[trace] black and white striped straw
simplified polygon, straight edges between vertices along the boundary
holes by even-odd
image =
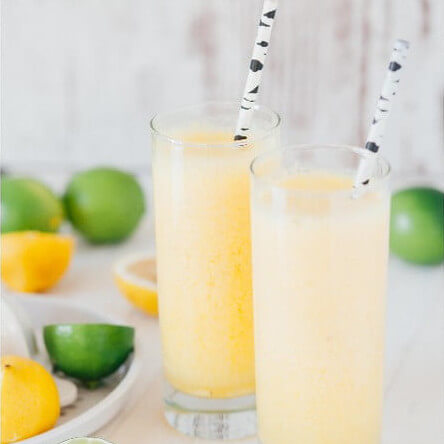
[[[371,124],[365,148],[374,154],[372,157],[361,161],[358,170],[355,181],[355,187],[368,184],[374,170],[376,157],[382,143],[385,133],[387,121],[398,89],[402,71],[408,50],[410,45],[408,41],[398,39],[395,43],[388,67],[387,72],[377,104],[376,110]]]
[[[247,79],[238,118],[234,140],[243,140],[248,138],[248,133],[250,129],[254,108],[254,104],[258,96],[265,60],[267,55],[277,8],[278,0],[265,0],[261,17],[259,22],[257,35],[254,46]]]

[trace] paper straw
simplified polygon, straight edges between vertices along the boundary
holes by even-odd
[[[355,187],[368,184],[369,180],[372,175],[374,169],[376,157],[383,140],[388,119],[399,85],[402,70],[409,46],[409,42],[404,40],[398,39],[395,43],[388,67],[387,72],[379,98],[373,119],[370,128],[365,148],[375,154],[369,158],[361,161],[358,170],[355,181]]]
[[[247,139],[253,115],[253,110],[258,94],[260,86],[264,64],[268,51],[273,26],[277,9],[277,4],[278,0],[265,0],[261,17],[259,22],[257,34],[253,50],[253,54],[250,63],[249,71],[245,87],[237,123],[234,140],[242,140]]]

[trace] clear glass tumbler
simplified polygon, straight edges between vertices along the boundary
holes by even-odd
[[[164,399],[167,420],[173,427],[188,435],[214,439],[237,438],[255,433],[253,318],[252,304],[249,166],[254,156],[265,149],[276,148],[279,142],[280,117],[267,108],[256,106],[249,141],[233,142],[233,135],[239,107],[238,103],[208,103],[157,116],[152,120],[154,201],[160,321],[166,389]]]
[[[384,323],[389,231],[389,196],[387,180],[390,169],[386,161],[379,156],[369,185],[361,190],[353,190],[353,180],[359,163],[373,155],[363,149],[344,146],[295,146],[259,156],[252,164],[252,235],[257,414],[260,441],[264,444],[376,444],[380,442],[382,408]]]

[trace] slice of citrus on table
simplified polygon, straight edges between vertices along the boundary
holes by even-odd
[[[34,231],[24,231],[1,234],[1,248],[2,252],[1,263],[1,276],[4,283],[14,290],[22,292],[38,292],[46,290],[55,285],[64,274],[69,264],[74,246],[74,242],[72,237],[64,235]]]
[[[157,288],[156,260],[154,254],[146,253],[139,253],[125,257],[116,263],[113,269],[113,273],[116,284],[120,291],[129,301],[142,310],[151,315],[157,315],[158,311]]]
[[[80,380],[93,389],[100,380],[114,373],[125,361],[134,348],[134,328],[130,327],[111,324],[54,324],[43,327],[43,336],[45,345],[55,370],[60,370],[67,375]]]
[[[30,359],[11,355],[1,357],[1,444],[7,444],[22,440],[51,429],[55,424],[60,414],[60,407],[58,391],[53,377],[42,365]]]

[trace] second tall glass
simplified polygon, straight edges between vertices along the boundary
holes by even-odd
[[[358,190],[352,186],[359,163],[371,160],[372,153],[363,149],[343,146],[297,146],[260,156],[253,163],[252,217],[253,273],[256,373],[256,390],[260,440],[262,444],[379,444],[381,426],[385,295],[388,247],[390,201],[387,184],[389,166],[380,156],[368,185]]]
[[[156,116],[151,123],[153,142],[153,171],[160,324],[161,328],[164,366],[167,385],[165,396],[166,417],[170,424],[182,432],[194,436],[214,439],[237,438],[255,433],[254,392],[253,313],[252,308],[249,163],[263,149],[278,148],[280,119],[275,113],[263,107],[256,107],[248,141],[233,142],[233,134],[238,113],[238,103],[209,103]]]

